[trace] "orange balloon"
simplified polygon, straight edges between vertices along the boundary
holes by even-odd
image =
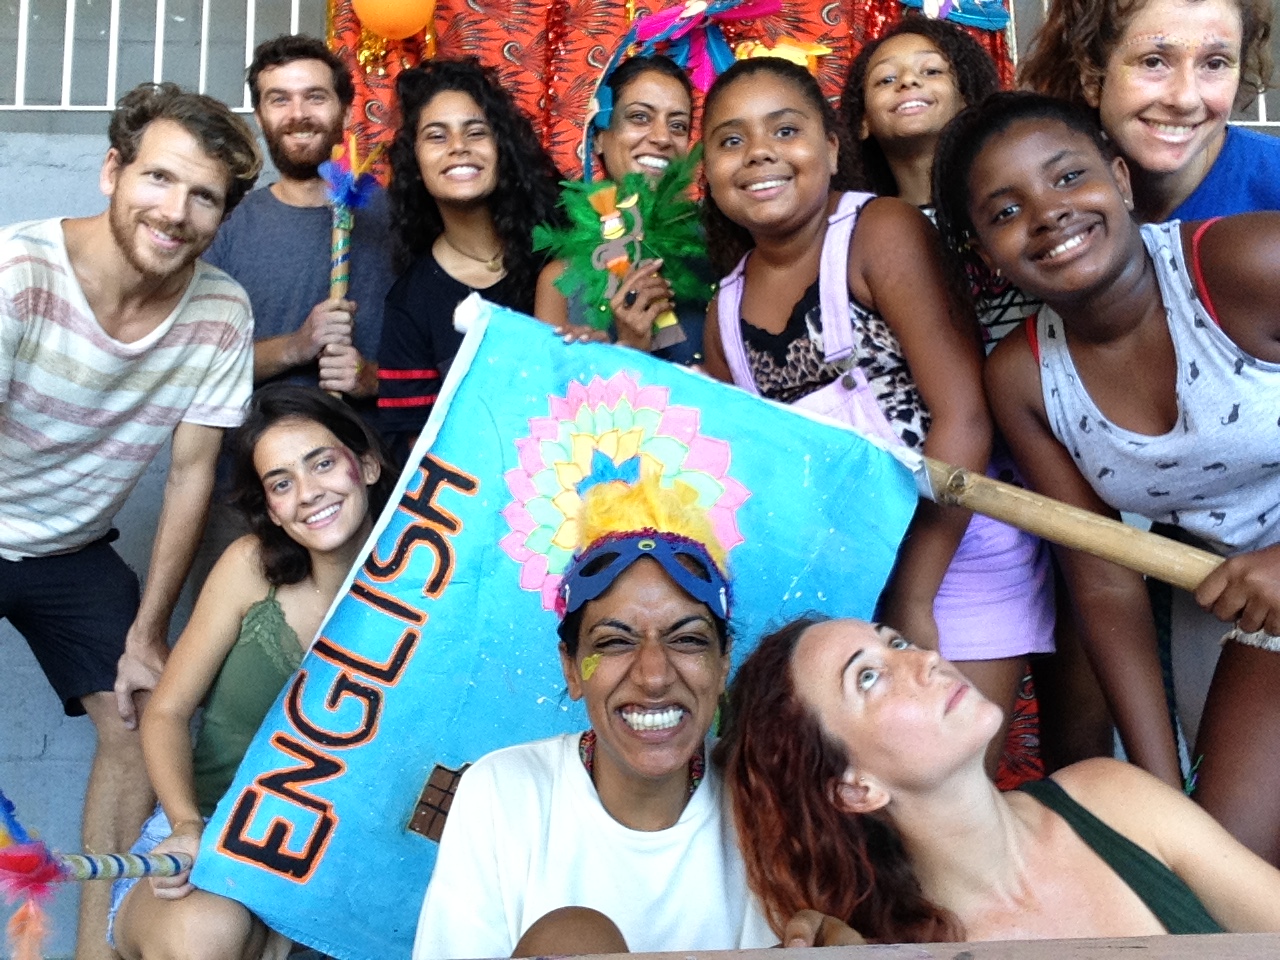
[[[352,7],[363,27],[384,38],[394,40],[412,36],[432,24],[435,10],[435,0],[352,0]]]

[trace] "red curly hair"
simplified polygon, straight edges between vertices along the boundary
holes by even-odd
[[[767,636],[740,667],[730,691],[725,735],[717,747],[717,759],[722,761],[750,886],[760,899],[772,929],[781,936],[786,922],[803,908],[840,918],[872,942],[956,942],[964,939],[963,927],[954,915],[925,898],[896,830],[885,816],[850,814],[836,808],[833,790],[851,763],[844,747],[825,734],[814,715],[798,698],[791,667],[794,650],[806,630],[826,618],[804,617]]]

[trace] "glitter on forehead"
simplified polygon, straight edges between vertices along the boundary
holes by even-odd
[[[1216,48],[1226,51],[1234,51],[1239,45],[1239,40],[1211,32],[1205,32],[1197,38],[1185,35],[1172,35],[1166,32],[1151,32],[1127,37],[1117,45],[1117,49],[1130,49],[1137,47],[1175,48],[1201,50],[1208,48]]]

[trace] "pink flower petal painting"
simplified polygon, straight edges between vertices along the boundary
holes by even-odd
[[[520,566],[520,587],[540,594],[544,609],[554,610],[557,591],[577,540],[578,485],[590,472],[597,452],[618,464],[638,456],[644,471],[656,471],[665,485],[684,481],[696,491],[726,552],[744,541],[737,524],[737,511],[751,493],[729,474],[732,450],[726,441],[699,434],[700,410],[669,404],[667,387],[642,387],[631,374],[620,372],[607,379],[596,376],[588,383],[571,382],[564,397],[549,397],[549,416],[530,419],[529,435],[516,441],[518,466],[504,475],[514,501],[501,511],[512,531],[500,541],[501,548]]]

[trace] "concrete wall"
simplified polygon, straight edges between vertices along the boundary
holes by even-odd
[[[80,810],[94,744],[93,728],[87,718],[67,718],[22,637],[6,622],[0,622],[0,661],[5,664],[4,696],[0,697],[0,787],[13,800],[27,827],[37,831],[57,850],[78,850]],[[6,186],[0,193],[0,225],[56,215],[86,215],[100,210],[106,202],[98,190],[98,172],[107,147],[104,115],[99,135],[49,135],[11,132],[0,138],[0,174]],[[163,480],[163,467],[157,464],[147,473],[119,519],[122,535],[117,548],[136,571],[144,574]],[[50,907],[54,935],[46,947],[49,956],[70,956],[74,942],[77,890],[60,890]]]

